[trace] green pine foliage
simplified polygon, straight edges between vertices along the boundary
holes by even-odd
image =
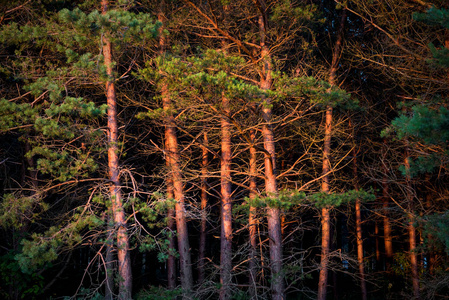
[[[449,133],[447,130],[449,123],[449,110],[443,106],[435,108],[430,107],[426,105],[417,105],[412,107],[410,113],[403,113],[392,122],[392,128],[388,130],[394,130],[394,132],[399,139],[403,139],[409,137],[416,138],[429,145],[435,144],[440,145],[446,145],[449,140]]]
[[[352,97],[349,93],[336,86],[331,86],[327,81],[319,80],[314,77],[291,77],[286,74],[278,73],[275,77],[275,88],[277,92],[276,96],[277,96],[281,99],[291,98],[289,99],[306,99],[313,105],[317,104],[321,107],[329,106],[339,108],[346,110],[356,109],[359,108],[358,101]]]
[[[307,195],[307,193],[295,191],[281,191],[278,197],[256,197],[252,199],[246,198],[244,208],[249,209],[250,206],[259,208],[270,207],[279,208],[287,211],[291,209],[302,205],[305,206],[313,206],[317,208],[330,207],[338,208],[339,206],[353,203],[357,200],[364,202],[374,201],[376,198],[373,191],[355,190],[351,190],[341,193],[315,193]]]
[[[444,211],[446,212],[437,213],[426,216],[423,220],[423,228],[425,232],[429,235],[433,237],[432,239],[426,239],[426,243],[430,244],[437,249],[442,250],[449,254],[449,241],[448,237],[449,231],[449,220],[448,211]]]
[[[424,22],[430,25],[437,26],[441,26],[449,30],[449,10],[444,8],[439,9],[435,7],[431,7],[426,13],[418,13],[412,14],[415,20]],[[449,67],[449,49],[443,47],[438,49],[433,43],[429,43],[429,47],[433,56],[433,62],[438,66],[446,68]]]
[[[448,129],[449,123],[449,111],[446,107],[446,102],[435,94],[432,103],[414,105],[410,104],[401,104],[404,108],[397,118],[391,122],[391,126],[382,132],[382,136],[393,135],[399,139],[421,141],[428,145],[437,145],[443,150],[438,153],[429,153],[421,156],[414,160],[410,160],[410,175],[415,176],[419,174],[431,172],[436,168],[445,163],[447,156],[447,144],[449,140],[449,133]],[[439,9],[432,7],[425,13],[415,13],[413,16],[415,20],[425,22],[431,25],[437,25],[445,27],[449,29],[449,11],[445,9]],[[449,67],[449,50],[445,48],[439,50],[431,43],[429,47],[434,57],[433,63],[441,67]],[[401,171],[405,176],[405,167],[401,165]],[[406,107],[410,107],[408,111]]]

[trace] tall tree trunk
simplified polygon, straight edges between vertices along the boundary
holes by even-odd
[[[249,291],[250,295],[250,299],[257,299],[257,259],[256,255],[257,251],[257,232],[256,234],[257,226],[257,208],[250,204],[248,225],[249,227],[250,251],[249,266],[249,284],[250,286]],[[250,136],[251,142],[250,149],[249,174],[250,172],[249,185],[250,190],[249,195],[249,199],[254,200],[257,196],[256,192],[257,188],[256,178],[257,168],[257,164],[256,149],[254,145],[256,133],[255,130],[250,130]]]
[[[175,243],[175,236],[173,233],[175,229],[175,213],[173,209],[169,209],[168,212],[168,227],[171,233],[172,233],[169,238],[169,248],[170,253],[167,260],[167,272],[168,288],[172,290],[176,288],[176,258],[173,254],[175,251],[176,246]]]
[[[111,234],[113,231],[113,226],[108,225],[106,247],[105,268],[106,266],[106,279],[105,296],[105,300],[113,300],[114,282],[114,268],[115,270],[114,262],[113,243]],[[113,215],[109,210],[108,215],[108,219]],[[109,219],[108,224],[113,223]]]
[[[392,229],[391,222],[389,216],[389,198],[390,200],[389,192],[389,188],[387,175],[389,171],[385,161],[386,157],[386,152],[383,156],[382,163],[383,171],[384,175],[382,181],[382,191],[383,195],[382,199],[383,203],[382,205],[383,211],[383,216],[384,238],[384,242],[386,262],[385,261],[387,271],[390,273],[393,259],[393,253],[394,255],[393,248]],[[384,145],[386,145],[386,141],[384,141]],[[386,148],[386,146],[383,147]]]
[[[284,280],[282,270],[282,261],[283,257],[282,244],[282,238],[280,214],[280,209],[275,207],[267,207],[268,230],[270,251],[271,275],[271,284],[272,300],[278,300],[285,299]],[[271,98],[266,98],[262,106],[262,115],[264,122],[262,129],[262,133],[264,142],[265,156],[264,162],[265,170],[265,189],[268,197],[277,197],[278,191],[276,177],[276,156],[274,134],[272,126],[272,119]],[[261,48],[260,56],[263,66],[260,83],[261,89],[270,90],[272,83],[272,66],[271,57],[266,39],[266,35],[268,19],[266,11],[265,1],[259,1],[261,13],[259,17],[260,44]]]
[[[112,46],[110,41],[106,35],[103,38],[103,48],[104,62],[108,78],[106,85],[106,92],[108,108],[107,115],[108,113],[108,158],[109,178],[111,183],[110,192],[114,222],[117,232],[117,251],[119,275],[120,280],[119,285],[119,299],[131,299],[132,285],[132,280],[131,265],[129,253],[129,240],[127,230],[126,221],[119,179],[119,159],[117,113],[116,95],[112,65]],[[108,0],[102,0],[102,14],[106,14],[108,9]]]
[[[379,270],[380,262],[381,254],[380,256],[380,252],[379,233],[379,227],[378,222],[379,221],[375,220],[374,225],[375,244],[375,253],[376,265],[375,267],[376,271]]]
[[[328,267],[329,259],[331,222],[330,221],[330,208],[324,207],[321,212],[321,225],[322,229],[321,250],[321,257],[318,290],[318,300],[325,300],[326,298],[328,278]],[[330,150],[332,115],[332,107],[328,106],[326,111],[325,128],[325,133],[323,157],[323,175],[324,173],[322,184],[322,191],[325,193],[329,193],[329,182],[330,162]]]
[[[318,290],[318,300],[322,300],[326,299],[328,276],[328,270],[330,246],[330,235],[331,231],[330,212],[330,207],[323,207],[321,214],[322,237],[321,246],[322,246]],[[326,193],[330,193],[329,182],[329,174],[331,170],[330,160],[331,150],[332,125],[333,111],[332,106],[328,105],[326,110],[325,121],[325,132],[323,154],[323,167],[322,192]],[[332,61],[329,76],[329,82],[332,86],[336,85],[336,79],[339,60],[342,49],[344,34],[344,26],[346,18],[346,10],[343,10],[340,22],[340,26],[337,38],[332,55]]]
[[[168,124],[168,122],[172,121],[169,116],[165,129],[165,150],[167,154],[166,159],[167,168],[171,171],[167,177],[167,199],[175,199],[174,190],[174,186],[173,169],[171,156],[173,149],[171,148],[174,140],[177,147],[176,133],[174,128],[169,128],[172,124]],[[161,1],[159,5],[158,20],[162,25],[159,29],[159,55],[164,55],[167,42],[163,33],[166,20],[164,12],[165,6],[165,1]],[[168,287],[173,290],[176,286],[176,261],[175,256],[170,253],[167,262],[167,271]],[[174,232],[175,222],[175,212],[173,209],[169,209],[167,213],[168,219],[168,227],[171,232]],[[170,110],[171,104],[167,94],[167,88],[164,84],[162,88],[162,93],[164,109]],[[170,252],[175,251],[175,239],[174,235],[170,235],[169,240],[169,246]]]
[[[173,233],[175,229],[175,211],[171,208],[167,211],[168,222],[167,226],[171,234],[169,237],[169,255],[167,261],[167,272],[168,288],[173,290],[176,286],[176,259],[173,253],[175,250],[176,245],[175,244],[175,236]],[[170,173],[167,177],[166,181],[167,195],[166,193],[167,199],[174,199],[174,195],[173,180]],[[168,144],[168,133],[166,128],[165,131],[165,151],[167,152],[169,147]],[[168,160],[166,160],[166,164],[168,169],[170,169],[170,166]]]
[[[410,167],[408,154],[407,154],[404,162],[406,173],[406,193],[408,205],[408,215],[407,213],[408,221],[409,247],[410,253],[410,260],[412,281],[413,293],[413,299],[415,300],[420,299],[419,281],[418,264],[418,255],[416,251],[417,240],[416,235],[416,229],[414,224],[415,220],[413,209],[414,208],[413,201],[414,196],[413,195],[412,185],[411,184]]]
[[[207,228],[207,205],[208,201],[207,186],[208,166],[209,162],[208,157],[208,152],[207,148],[208,144],[208,139],[207,132],[204,132],[203,137],[202,157],[201,184],[201,217],[200,240],[199,248],[198,271],[198,283],[200,284],[204,282],[205,276],[205,252],[206,248]]]
[[[175,204],[175,214],[178,242],[178,246],[180,266],[181,283],[185,297],[188,297],[193,287],[192,268],[187,224],[185,212],[185,200],[184,191],[180,166],[180,158],[174,117],[171,114],[166,117],[166,135],[168,150],[166,158],[169,162],[173,185]],[[167,92],[167,87],[164,83],[162,86],[162,93],[163,107],[165,111],[170,111],[171,107],[171,101]]]
[[[435,254],[434,239],[433,235],[430,233],[428,233],[427,236],[428,243],[427,250],[428,251],[426,256],[427,262],[427,271],[429,275],[434,275],[435,259]],[[429,189],[426,194],[426,203],[425,203],[427,211],[431,211],[432,209],[432,195]],[[431,187],[430,182],[431,178],[430,174],[426,174],[426,183],[428,187]]]
[[[163,109],[168,112],[166,116],[165,125],[167,151],[166,158],[168,162],[173,184],[173,190],[175,202],[175,214],[178,243],[178,248],[180,264],[180,270],[181,284],[185,298],[189,298],[189,295],[192,290],[193,286],[192,268],[187,224],[185,212],[185,199],[184,190],[180,165],[180,157],[175,122],[174,117],[170,113],[172,106],[171,100],[168,94],[168,88],[167,84],[163,82],[161,86],[161,92],[163,105]],[[161,34],[159,40],[160,54],[164,55],[166,43],[165,37]],[[164,21],[164,19],[161,8],[160,20]],[[161,25],[160,34],[163,30]]]
[[[357,248],[357,256],[359,271],[360,281],[360,285],[362,296],[362,300],[367,300],[367,294],[365,278],[364,261],[364,253],[363,242],[362,227],[361,204],[360,199],[356,199],[355,207],[356,217],[356,226]],[[359,190],[357,163],[357,151],[354,147],[353,152],[353,177],[355,181],[354,185],[356,190]],[[355,140],[355,137],[352,138]],[[353,131],[354,133],[354,126]]]
[[[171,234],[169,238],[169,246],[170,252],[167,261],[167,272],[168,288],[172,290],[176,288],[176,257],[172,254],[176,251],[175,236],[173,233],[175,229],[175,213],[173,209],[169,209],[168,212],[168,227],[171,233]],[[172,196],[173,198],[173,192],[171,192],[172,194],[171,198]]]
[[[231,274],[232,266],[232,209],[231,198],[232,194],[231,179],[231,158],[232,154],[231,147],[231,124],[229,119],[230,113],[230,106],[229,99],[222,95],[222,106],[223,114],[221,118],[221,184],[221,234],[220,279],[221,286],[220,293],[220,300],[226,300],[231,298],[231,291],[230,286],[232,278]]]

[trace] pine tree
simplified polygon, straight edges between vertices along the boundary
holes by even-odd
[[[21,88],[29,91],[28,96],[10,100],[2,99],[1,117],[2,131],[17,131],[30,146],[27,157],[35,163],[39,184],[34,189],[37,202],[47,207],[41,217],[50,218],[52,222],[43,222],[44,226],[35,228],[33,234],[21,241],[23,246],[17,258],[23,272],[33,272],[44,268],[57,259],[62,251],[72,251],[84,243],[86,235],[104,245],[108,245],[109,241],[101,242],[108,222],[107,211],[111,201],[114,214],[121,218],[114,218],[118,235],[120,298],[131,299],[131,279],[130,266],[126,259],[129,255],[123,203],[120,192],[118,156],[119,148],[116,103],[114,65],[111,49],[119,40],[130,45],[134,42],[155,37],[157,28],[148,15],[143,14],[137,15],[122,9],[103,9],[102,13],[94,9],[88,14],[79,8],[72,9],[51,7],[48,14],[33,24],[19,25],[13,22],[2,27],[1,40],[18,53],[22,52],[31,56],[10,56],[24,69],[12,69],[12,75],[20,81]],[[103,197],[94,185],[106,181],[106,177],[101,178],[102,164],[105,160],[104,148],[109,147],[109,166],[112,197],[110,202]],[[93,97],[87,85],[99,91],[105,84],[107,88],[108,107],[100,95]],[[109,142],[105,142],[101,128],[107,110],[109,113]],[[6,212],[8,197],[3,197],[2,214]],[[88,4],[81,3],[86,10],[93,8]],[[55,201],[59,196],[67,200]],[[33,58],[32,53],[42,53]],[[27,72],[35,68],[38,72]],[[12,224],[7,220],[5,227]],[[105,248],[100,246],[99,253]],[[103,1],[103,8],[108,4]],[[19,128],[27,128],[26,132]]]

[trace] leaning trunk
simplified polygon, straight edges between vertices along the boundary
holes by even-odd
[[[109,178],[111,183],[110,188],[110,193],[112,205],[112,210],[114,222],[116,229],[117,252],[119,276],[120,280],[119,285],[119,299],[131,299],[132,281],[131,264],[129,254],[129,242],[125,216],[119,178],[119,159],[117,113],[116,95],[112,67],[112,46],[110,41],[105,34],[103,37],[103,48],[104,62],[108,78],[106,85],[106,91],[108,110],[108,121],[107,125],[108,131],[108,160]],[[102,0],[102,13],[106,15],[109,4],[107,0]]]

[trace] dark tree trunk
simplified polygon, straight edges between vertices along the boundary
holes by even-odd
[[[113,245],[112,236],[109,234],[113,232],[113,228],[110,226],[108,226],[106,246],[106,254],[105,261],[106,267],[105,265],[106,271],[106,279],[105,296],[105,300],[113,300],[114,282],[114,271],[115,269],[114,262]],[[107,213],[111,216],[111,211]],[[113,222],[108,221],[109,224]]]
[[[385,258],[386,262],[385,263],[385,268],[389,273],[391,270],[392,262],[394,253],[393,250],[393,246],[392,229],[391,222],[389,216],[389,198],[390,200],[389,192],[389,188],[387,174],[389,173],[389,169],[386,163],[386,153],[384,153],[382,160],[382,164],[384,175],[382,179],[382,193],[383,222],[384,236]],[[386,146],[384,146],[384,151],[386,151]],[[384,140],[384,145],[387,143]]]
[[[207,168],[209,163],[208,158],[208,152],[207,148],[208,144],[208,137],[206,132],[204,132],[203,137],[202,157],[201,184],[201,221],[199,249],[198,270],[198,283],[200,284],[204,282],[205,276],[205,254],[206,250],[207,228],[207,207],[208,199],[207,188],[208,190],[207,182],[208,170]]]
[[[413,192],[413,188],[411,182],[410,169],[409,158],[407,153],[404,163],[406,172],[406,190],[408,205],[408,229],[409,239],[410,261],[411,270],[413,293],[413,299],[416,300],[420,299],[419,278],[418,263],[417,244],[416,229],[414,224],[415,222],[415,217],[413,211],[414,207],[413,202],[414,197]]]

